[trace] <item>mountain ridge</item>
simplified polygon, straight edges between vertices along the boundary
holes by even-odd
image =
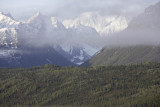
[[[49,46],[54,47],[58,46],[60,49],[54,48],[58,51],[63,53],[60,54],[65,57],[72,62],[79,65],[80,64],[87,60],[95,53],[99,50],[99,48],[101,47],[94,45],[98,43],[99,39],[101,39],[98,32],[93,28],[89,26],[79,25],[78,24],[76,28],[66,29],[66,28],[62,22],[60,21],[55,17],[49,17],[45,16],[39,12],[37,12],[32,16],[25,22],[16,21],[15,19],[10,16],[12,15],[7,16],[6,17],[4,13],[2,16],[3,22],[5,26],[2,26],[0,32],[0,38],[2,38],[0,42],[1,47],[8,47],[15,48],[24,47],[30,45],[36,48],[37,47]],[[71,51],[70,52],[68,51],[64,50],[67,48]],[[4,32],[4,27],[6,27],[6,29]],[[65,46],[69,44],[69,46],[67,47]],[[10,21],[5,21],[5,20],[9,20]],[[86,46],[88,47],[86,49],[85,45]],[[72,53],[71,52],[74,52],[74,54]],[[7,24],[4,23],[7,22]],[[92,50],[92,54],[91,53]]]
[[[128,27],[128,22],[129,22],[126,18],[126,17],[122,15],[118,16],[115,15],[111,16],[100,16],[98,12],[88,12],[80,14],[77,18],[69,20],[65,20],[62,22],[67,29],[70,28],[77,28],[78,25],[81,25],[91,27],[95,29],[102,37],[105,36],[107,36],[121,31]]]
[[[143,13],[136,17],[131,21],[126,29],[120,33],[116,35],[114,35],[114,37],[109,39],[108,42],[111,41],[107,46],[100,51],[99,52],[98,54],[94,56],[83,64],[81,65],[84,66],[104,65],[113,65],[132,64],[136,63],[155,62],[160,62],[160,42],[159,44],[160,36],[159,37],[160,31],[159,32],[160,23],[160,18],[159,20],[160,15],[159,11],[160,7],[160,2],[156,4],[145,9],[145,10]]]
[[[159,63],[160,61],[160,46],[148,46],[142,45],[138,45],[136,46],[129,46],[117,47],[119,46],[107,47],[103,48],[102,50],[90,59],[81,65],[82,66],[88,66],[105,65],[124,65],[133,64],[149,62],[155,62]]]

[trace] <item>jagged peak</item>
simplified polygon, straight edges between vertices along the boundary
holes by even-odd
[[[0,28],[8,27],[11,28],[13,27],[18,28],[18,25],[21,23],[19,21],[15,20],[14,19],[11,15],[10,13],[4,14],[6,13],[0,12]]]
[[[37,19],[40,19],[46,16],[43,15],[38,11],[30,18],[29,19],[27,22],[28,23],[30,23]]]
[[[55,24],[59,22],[57,18],[55,17],[51,17],[52,23],[53,24]]]
[[[10,13],[6,13],[0,12],[0,15],[7,17],[8,17],[14,20],[14,19]]]
[[[10,13],[6,13],[8,14],[4,14],[12,19],[14,19]]]
[[[58,20],[56,17],[51,17],[52,25],[56,28],[58,28],[59,21]]]
[[[36,17],[37,16],[43,16],[40,11],[37,11],[34,16]]]
[[[65,29],[64,25],[58,20],[59,19],[55,17],[51,17],[52,24],[54,28],[58,28]]]

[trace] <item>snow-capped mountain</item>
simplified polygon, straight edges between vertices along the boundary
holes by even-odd
[[[101,49],[97,48],[96,48],[86,44],[81,44],[68,42],[68,43],[66,42],[58,46],[55,46],[54,49],[55,49],[66,58],[77,65],[80,65],[81,64],[90,58],[97,52]]]
[[[80,25],[76,27],[78,28],[74,28],[66,29],[67,31],[62,39],[58,45],[55,49],[61,54],[65,56],[67,59],[76,64],[79,65],[86,61],[87,60],[95,53],[99,50],[99,49],[98,45],[96,48],[95,43],[96,45],[99,44],[95,42],[98,42],[99,35],[95,29],[94,28],[82,25]]]
[[[19,22],[15,20],[14,19],[11,15],[10,13],[6,14],[2,13],[1,11],[0,13],[0,28],[6,28],[4,27],[11,28],[18,28],[18,26],[20,22]]]
[[[3,47],[9,47],[16,48],[17,46],[18,41],[17,34],[17,30],[20,23],[21,22],[19,22],[15,20],[14,19],[11,15],[12,14],[7,13],[9,14],[5,14],[0,12],[0,46]]]
[[[3,13],[3,17],[1,23],[3,22],[3,26],[0,30],[0,67],[28,67],[42,65],[49,63],[59,65],[75,65],[75,64],[71,62],[62,55],[57,52],[52,46],[51,41],[54,42],[53,39],[57,33],[64,30],[60,28],[66,28],[61,24],[63,26],[60,26],[60,22],[58,25],[58,21],[55,23],[53,23],[54,20],[41,14],[42,13],[38,12],[36,14],[31,17],[28,21],[21,23],[23,22],[19,22],[15,21],[12,17],[5,16]]]
[[[20,25],[19,26],[19,32],[18,32],[20,36],[19,37],[22,42],[23,40],[23,44],[25,42],[27,44],[40,46],[38,45],[45,45],[45,43],[47,40],[51,40],[49,38],[51,37],[53,29],[51,18],[48,17],[43,15],[39,12],[38,12],[35,14],[30,18],[29,19],[28,21],[23,23]]]
[[[31,29],[36,29],[39,33],[41,31],[42,32],[46,31],[47,32],[51,32],[52,26],[53,28],[51,18],[48,17],[43,15],[39,12],[38,12],[30,18],[27,22],[27,24],[31,27],[33,28]]]
[[[37,48],[33,47],[26,47],[14,49],[0,49],[0,67],[29,67],[42,65],[47,64],[53,64],[63,66],[74,65],[72,66],[76,65],[65,58],[65,57],[60,54],[51,47],[46,46],[48,47],[41,47]]]
[[[79,65],[87,60],[92,56],[101,48],[99,44],[99,40],[101,39],[100,35],[108,35],[108,34],[117,32],[122,30],[127,26],[125,17],[119,16],[103,17],[97,14],[89,13],[85,13],[81,15],[81,16],[74,20],[67,20],[63,21],[63,25],[61,21],[60,21],[55,17],[48,17],[43,15],[39,12],[35,14],[25,22],[20,22],[15,20],[10,14],[6,14],[0,13],[0,46],[2,47],[22,49],[23,47],[24,51],[26,46],[33,47],[36,49],[38,47],[43,47],[45,46],[52,47],[69,61],[74,63],[77,65]]]
[[[0,46],[7,47],[15,47],[13,48],[17,47],[18,40],[17,36],[17,32],[15,28],[1,28],[0,31]]]
[[[101,36],[105,36],[115,33],[119,32],[125,29],[128,25],[128,21],[125,16],[102,16],[97,13],[99,12],[87,12],[82,14],[76,18],[71,20],[64,20],[63,22],[64,26],[68,29],[69,28],[78,28],[79,25],[83,25],[85,26],[94,28]]]
[[[54,29],[57,29],[61,31],[65,31],[66,29],[62,23],[55,17],[51,17],[52,25]]]
[[[96,55],[89,60],[85,62],[82,66],[88,66],[105,65],[110,64],[108,65],[113,65],[132,64],[139,63],[152,62],[159,63],[160,59],[160,12],[160,2],[156,4],[149,7],[141,14],[136,17],[129,23],[128,28],[121,32],[116,35],[113,35],[112,38],[107,39],[108,44]]]

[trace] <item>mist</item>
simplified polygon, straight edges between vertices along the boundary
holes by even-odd
[[[106,39],[106,44],[103,40],[103,43],[105,43],[105,45],[123,46],[138,45],[154,45],[159,46],[160,44],[160,29],[159,31],[160,26],[160,22],[159,18],[160,16],[159,12],[160,8],[160,2],[156,4],[148,7],[149,8],[146,8],[144,12],[139,15],[131,20],[131,21],[128,26],[125,30],[119,33],[113,35],[109,37],[104,39],[105,41]]]
[[[26,17],[32,17],[38,9],[40,12],[40,14],[36,20],[30,23],[26,21],[24,25],[23,22],[19,27],[18,33],[20,42],[24,42],[22,44],[35,46],[40,47],[48,45],[50,46],[59,45],[73,45],[80,46],[86,44],[96,48],[100,49],[100,47],[114,45],[120,46],[144,44],[145,45],[156,45],[160,44],[159,42],[160,38],[159,36],[160,32],[157,28],[159,28],[159,10],[152,14],[148,14],[151,12],[146,12],[145,8],[148,6],[153,4],[159,0],[100,0],[71,0],[67,1],[61,0],[58,1],[54,0],[45,0],[47,1],[39,0],[40,1],[34,0],[35,1],[27,0],[29,1],[15,0],[10,1],[8,0],[0,0],[0,11],[5,12],[9,12],[18,19],[20,20]],[[70,28],[72,29],[66,29],[62,24],[60,19],[72,19],[76,17],[80,14],[88,11],[91,12],[98,12],[102,16],[109,16],[122,14],[125,16],[129,16],[133,18],[128,24],[129,26],[124,31],[103,37],[98,33],[95,29],[84,26],[82,26],[78,29]],[[51,16],[57,16],[58,19],[53,18],[52,20]],[[33,32],[29,33],[27,32],[33,30]],[[147,22],[151,25],[146,25]],[[52,23],[56,23],[56,28],[54,24]],[[40,23],[40,28],[37,29],[39,26]],[[88,32],[85,32],[87,28]]]
[[[159,0],[0,0],[0,11],[6,13],[10,13],[18,20],[26,20],[36,12],[39,11],[43,14],[49,16],[54,16],[59,17],[63,19],[68,19],[77,17],[80,14],[86,12],[93,12],[97,11],[103,15],[123,14],[125,14],[129,16],[134,16],[144,11],[145,8],[152,4],[154,4]]]
[[[93,0],[70,0],[66,1],[62,0],[56,1],[58,0],[36,0],[32,1],[14,0],[11,1],[7,0],[0,0],[0,44],[2,51],[2,56],[4,53],[3,49],[7,52],[10,52],[11,57],[15,52],[6,51],[7,50],[17,50],[17,54],[21,56],[19,53],[26,55],[39,54],[36,50],[38,49],[43,53],[44,51],[48,53],[45,54],[44,60],[48,62],[48,54],[52,55],[55,52],[56,55],[62,55],[67,61],[72,62],[77,65],[82,64],[94,55],[104,47],[109,46],[109,47],[116,46],[123,46],[122,47],[138,45],[153,45],[160,46],[160,30],[159,32],[160,24],[160,16],[159,12],[160,8],[160,2],[157,4],[158,0]]]

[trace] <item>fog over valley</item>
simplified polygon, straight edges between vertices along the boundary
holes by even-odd
[[[6,7],[10,4],[6,1],[1,0],[0,3],[0,35],[1,57],[6,56],[3,52],[7,52],[7,54],[10,59],[8,60],[6,57],[2,59],[10,63],[22,58],[22,56],[29,55],[33,56],[32,50],[37,49],[45,55],[44,60],[49,63],[52,63],[56,60],[49,58],[47,54],[51,54],[55,52],[54,54],[60,54],[64,59],[69,61],[74,65],[79,65],[83,63],[99,52],[103,47],[108,46],[121,46],[144,45],[153,45],[158,46],[160,43],[160,38],[159,34],[160,22],[159,17],[160,3],[156,0],[149,1],[145,0],[137,1],[126,1],[119,0],[107,1],[103,0],[99,1],[95,0],[93,3],[89,0],[85,2],[89,4],[88,6],[84,5],[85,1],[76,0],[77,4],[75,1],[71,0],[67,2],[53,1],[48,4],[49,2],[43,4],[42,0],[39,2],[35,1],[30,4],[29,1],[12,0],[13,5],[9,7]],[[48,52],[44,53],[40,50],[46,49]],[[22,10],[18,10],[24,6],[22,15]],[[5,3],[5,7],[1,5]],[[49,6],[52,4],[53,2],[53,6]],[[27,8],[28,5],[31,8]],[[35,50],[35,54],[37,54]]]

